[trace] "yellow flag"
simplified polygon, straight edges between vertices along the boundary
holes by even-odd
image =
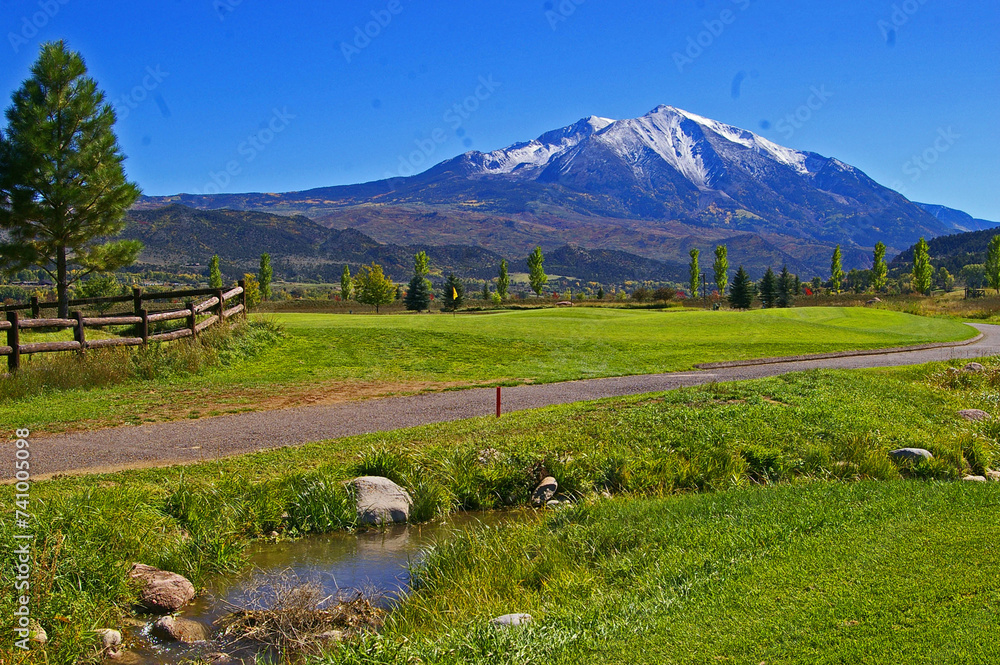
[[[457,291],[455,287],[453,287],[453,300],[457,300]]]

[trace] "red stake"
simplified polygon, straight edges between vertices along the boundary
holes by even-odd
[[[501,413],[501,387],[497,385],[496,394],[496,417],[500,419]]]

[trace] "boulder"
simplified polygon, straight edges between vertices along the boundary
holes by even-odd
[[[991,481],[996,482],[1000,482],[1000,471],[992,470],[986,472],[986,478]]]
[[[881,299],[880,299],[876,297],[876,298],[871,299],[866,302],[866,305],[874,305],[882,302]]]
[[[975,475],[968,475],[962,478],[963,481],[972,482],[980,482],[984,483],[987,482],[987,478],[983,476]]]
[[[357,517],[360,524],[402,523],[407,521],[412,503],[412,499],[406,490],[402,488],[387,478],[374,476],[362,476],[351,481],[355,491],[357,502]]]
[[[34,643],[43,646],[48,642],[48,637],[46,632],[42,626],[36,621],[32,621],[29,630],[29,640]]]
[[[979,409],[966,409],[958,411],[958,415],[967,421],[980,422],[987,420],[990,416],[987,412]]]
[[[572,302],[568,301],[561,301],[556,303],[557,306],[564,307],[571,307],[575,305]]]
[[[541,482],[535,489],[532,495],[531,502],[533,506],[540,507],[544,505],[554,497],[558,489],[558,483],[554,477],[549,476],[544,478]]]
[[[195,621],[168,615],[160,618],[152,624],[151,631],[152,635],[162,640],[189,643],[204,641],[208,639],[208,632],[205,626]]]
[[[524,613],[513,613],[495,617],[489,623],[494,626],[502,627],[521,626],[532,622],[533,618],[530,614]]]
[[[165,613],[174,612],[192,600],[196,594],[191,582],[181,575],[172,572],[164,571],[144,564],[134,563],[128,574],[129,578],[137,582],[140,588],[139,605],[148,611],[158,613]]]
[[[986,371],[986,369],[981,363],[975,362],[970,362],[963,367],[963,371],[971,373],[982,373]]]
[[[101,650],[113,658],[118,655],[118,648],[122,642],[122,635],[118,630],[101,628],[93,631],[98,637],[101,645]]]
[[[928,450],[920,448],[901,448],[889,452],[889,456],[898,461],[909,461],[918,462],[925,459],[932,459],[933,455]]]

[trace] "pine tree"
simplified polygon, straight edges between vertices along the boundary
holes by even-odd
[[[727,252],[727,246],[720,245],[715,248],[715,260],[713,264],[714,278],[717,289],[720,296],[724,296],[728,280],[728,274],[729,266]]]
[[[506,260],[502,258],[500,265],[498,278],[496,288],[496,292],[502,300],[506,300],[509,295],[509,284],[510,284],[508,272],[508,268]]]
[[[772,269],[769,267],[760,282],[758,296],[763,304],[764,308],[770,308],[775,306],[778,295],[778,286],[776,277]]]
[[[444,285],[444,302],[443,309],[446,311],[454,311],[461,307],[464,301],[464,287],[459,279],[452,273],[450,273]]]
[[[995,235],[990,240],[988,246],[987,257],[984,266],[986,280],[990,287],[996,289],[1000,294],[1000,235]]]
[[[788,271],[787,266],[783,266],[777,282],[777,292],[776,305],[780,308],[786,308],[791,306],[794,302],[796,278]]]
[[[700,277],[699,258],[700,253],[698,249],[692,248],[689,253],[691,260],[689,266],[689,290],[692,298],[697,298]]]
[[[210,260],[209,267],[209,283],[211,288],[217,289],[222,288],[223,282],[220,266],[220,261],[218,255],[214,255]]]
[[[845,274],[842,268],[842,257],[839,243],[834,250],[831,262],[831,290],[836,293],[840,292],[843,278]]]
[[[487,281],[484,281],[482,291],[480,295],[483,301],[490,301],[490,296],[489,285]]]
[[[267,301],[271,299],[272,295],[272,289],[271,285],[273,276],[273,272],[270,257],[268,253],[263,253],[260,258],[260,262],[258,275],[258,279],[261,297],[263,301]]]
[[[350,270],[348,265],[344,265],[340,282],[341,289],[340,294],[343,301],[348,301],[351,297],[353,289],[353,285]]]
[[[912,273],[912,284],[915,291],[922,294],[928,294],[931,287],[933,276],[933,268],[930,261],[928,244],[922,236],[914,248],[914,255]]]
[[[872,284],[876,293],[880,293],[884,291],[888,282],[888,268],[885,260],[886,246],[881,242],[877,242],[875,246],[873,255]]]
[[[731,307],[738,309],[750,309],[754,296],[754,292],[753,285],[746,271],[741,264],[733,279],[728,297]]]
[[[6,111],[8,126],[0,136],[0,227],[7,235],[0,244],[0,269],[10,273],[37,265],[56,283],[59,317],[67,318],[70,285],[92,273],[108,273],[133,263],[142,249],[141,242],[130,240],[110,240],[125,228],[125,214],[141,193],[135,183],[127,182],[123,167],[124,158],[112,128],[116,119],[114,109],[89,76],[83,58],[60,41],[43,44],[30,76],[12,96],[12,104]]]
[[[600,285],[597,294],[597,299],[599,300],[603,300],[605,295],[602,285],[601,287]]]
[[[544,257],[540,247],[536,246],[532,253],[528,257],[527,261],[529,272],[529,284],[538,297],[541,295],[542,290],[547,282],[548,278],[544,271]]]

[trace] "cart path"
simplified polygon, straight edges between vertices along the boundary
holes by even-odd
[[[135,468],[188,463],[292,445],[495,414],[495,388],[481,388],[282,409],[56,435],[47,437],[41,432],[31,432],[31,477],[38,479],[61,473],[92,473]],[[682,372],[580,380],[555,383],[502,388],[503,413],[582,401],[662,391],[717,382],[749,380],[814,369],[847,369],[897,366],[966,359],[1000,354],[1000,325],[970,324],[983,335],[971,344],[900,352],[874,351],[869,355],[803,360]],[[13,480],[13,465],[4,464],[0,482]]]

